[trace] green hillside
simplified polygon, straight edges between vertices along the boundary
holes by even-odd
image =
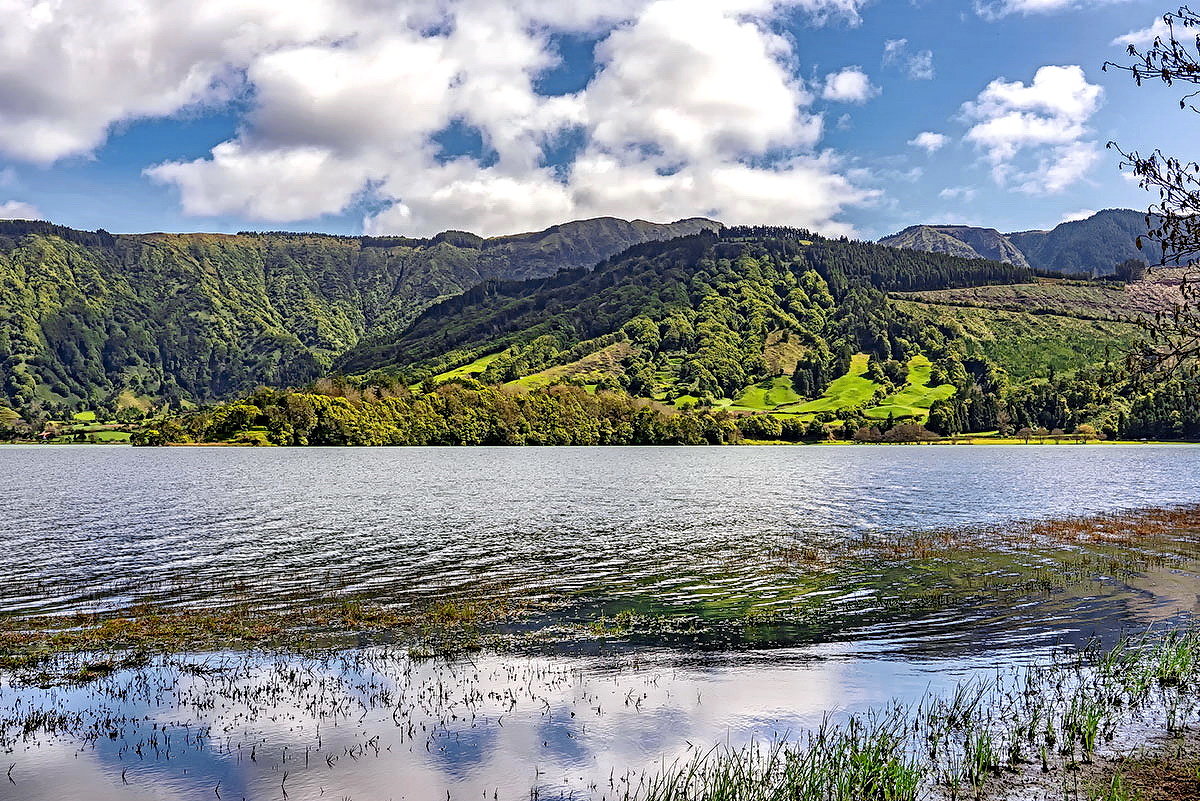
[[[1114,296],[1104,287],[1064,282],[1035,284],[1029,271],[1014,265],[823,238],[807,231],[775,228],[734,228],[634,247],[588,271],[566,271],[546,280],[486,283],[431,307],[402,332],[366,339],[333,363],[346,378],[325,379],[299,392],[261,391],[238,403],[163,422],[165,429],[139,433],[142,442],[184,439],[290,444],[714,444],[740,441],[915,440],[967,432],[1079,432],[1079,437],[1200,436],[1200,395],[1187,377],[1172,378],[1148,391],[1126,378],[1113,349],[1134,344],[1140,332],[1133,323],[1102,319],[1095,311]],[[1003,308],[1032,302],[1033,312]]]
[[[402,330],[424,309],[484,281],[553,275],[560,269],[583,269],[634,244],[690,233],[717,225],[707,220],[688,220],[665,226],[611,219],[574,222],[537,233],[488,239],[452,231],[427,239],[344,237],[310,234],[179,234],[113,235],[103,232],[84,232],[38,222],[0,221],[0,402],[19,408],[39,406],[55,412],[160,400],[172,402],[204,402],[237,395],[260,385],[301,385],[325,374],[335,359],[368,335],[387,335]]]
[[[951,384],[934,385],[932,381],[932,365],[928,358],[923,355],[916,355],[907,362],[908,373],[905,385],[901,390],[882,399],[879,405],[869,409],[865,413],[868,418],[879,419],[913,417],[925,422],[931,408],[936,402],[950,399],[956,392],[956,387]]]
[[[832,381],[821,396],[788,410],[798,414],[836,413],[855,408],[868,406],[874,397],[879,386],[876,382],[866,376],[870,357],[865,354],[855,354],[846,373]]]
[[[878,290],[936,288],[1028,279],[1028,272],[1000,263],[891,249],[865,242],[825,240],[805,231],[731,229],[722,235],[706,234],[635,248],[589,273],[565,273],[543,282],[489,283],[430,309],[399,337],[376,338],[357,347],[334,364],[348,375],[383,371],[415,384],[491,354],[499,354],[478,377],[484,383],[507,383],[557,365],[566,365],[621,340],[633,346],[616,379],[625,391],[670,403],[684,397],[706,403],[744,398],[753,405],[762,405],[751,388],[760,382],[786,374],[796,376],[794,387],[800,398],[818,396],[830,380],[843,373],[853,352],[874,349],[887,358],[899,355],[906,359],[920,352],[913,342],[924,335],[892,319],[892,311]]]

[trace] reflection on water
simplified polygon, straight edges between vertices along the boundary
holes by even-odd
[[[680,666],[664,654],[643,654],[637,666],[621,661],[519,659],[482,655],[470,661],[411,663],[401,657],[368,650],[323,663],[230,660],[230,674],[205,679],[170,666],[112,677],[99,688],[58,699],[57,710],[84,710],[84,738],[18,740],[7,757],[15,784],[0,787],[0,798],[36,800],[75,798],[280,798],[285,787],[289,798],[419,799],[528,798],[536,786],[541,798],[616,798],[662,764],[723,742],[734,744],[786,735],[819,725],[824,715],[859,712],[897,697],[914,701],[967,675],[989,676],[992,659],[960,659],[951,664],[908,659],[848,659],[831,650],[777,653],[771,660],[733,666]],[[24,702],[47,703],[37,692],[5,689],[5,714]],[[87,794],[67,795],[67,787],[87,788]]]
[[[145,600],[213,604],[234,596],[270,604],[357,594],[399,603],[444,592],[508,587],[605,611],[627,603],[720,618],[786,606],[833,610],[833,621],[768,623],[737,636],[638,633],[518,653],[413,661],[401,650],[359,647],[324,658],[225,654],[162,659],[82,688],[39,689],[0,682],[0,738],[11,773],[0,781],[0,799],[17,801],[167,799],[479,799],[616,798],[666,762],[715,745],[782,736],[896,699],[906,700],[1045,655],[1051,648],[1200,613],[1198,566],[1181,538],[1176,560],[1139,562],[1132,573],[1115,568],[1136,554],[1083,546],[1070,548],[1079,576],[1035,590],[1026,585],[1032,570],[1054,573],[1066,563],[1043,553],[980,555],[909,565],[839,565],[817,577],[779,564],[767,544],[828,542],[872,531],[926,529],[1190,502],[1200,499],[1199,449],[1189,448],[828,448],[464,450],[249,450],[54,448],[0,449],[0,491],[8,524],[0,561],[6,612],[118,608]]]

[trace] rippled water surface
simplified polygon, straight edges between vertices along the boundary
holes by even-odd
[[[280,605],[351,596],[398,604],[449,594],[503,592],[567,602],[574,615],[625,608],[723,619],[821,601],[833,615],[741,640],[634,637],[539,651],[420,661],[380,648],[351,649],[322,660],[235,654],[179,656],[83,688],[44,690],[0,680],[0,773],[0,799],[379,799],[565,798],[616,798],[647,771],[718,743],[785,736],[819,723],[824,714],[860,711],[896,698],[911,701],[962,679],[1038,658],[1058,644],[1184,618],[1200,612],[1200,584],[1194,559],[1131,561],[1131,554],[1078,547],[1019,569],[999,542],[996,555],[949,555],[903,569],[889,563],[832,566],[818,581],[779,553],[885,533],[964,527],[1200,502],[1200,448],[1135,446],[441,449],[154,449],[42,446],[0,448],[0,597],[7,613],[120,609],[141,602],[218,604],[233,598]],[[65,731],[22,736],[8,724],[35,709],[66,715]],[[956,592],[947,602],[917,603],[947,586]]]
[[[219,601],[226,586],[257,600],[362,595],[394,601],[475,588],[518,586],[526,595],[599,592],[651,594],[666,603],[763,588],[764,547],[858,536],[864,531],[932,528],[1200,501],[1200,447],[839,447],[464,449],[154,449],[44,446],[0,449],[0,499],[6,531],[0,557],[6,608],[40,612],[122,607],[141,600]]]

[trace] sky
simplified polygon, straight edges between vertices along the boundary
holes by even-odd
[[[783,224],[873,239],[917,223],[963,223],[1010,231],[1048,227],[1107,207],[1144,208],[1151,199],[1118,170],[1119,158],[1105,143],[1193,158],[1200,119],[1178,107],[1180,91],[1155,84],[1137,88],[1126,73],[1100,70],[1105,60],[1123,60],[1126,43],[1146,44],[1167,5],[1135,0],[310,0],[0,0],[0,218],[41,218],[69,226],[118,232],[292,230],[424,236],[452,228],[493,235],[535,230],[569,220],[608,215],[662,222],[702,215],[731,224]]]

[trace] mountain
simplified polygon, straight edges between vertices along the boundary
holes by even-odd
[[[899,248],[942,253],[965,258],[984,258],[1028,268],[1029,264],[1025,256],[1005,235],[994,229],[959,226],[918,225],[909,227],[898,233],[880,240],[880,244]]]
[[[562,224],[540,232],[486,239],[464,232],[445,232],[429,239],[282,233],[113,235],[104,231],[84,232],[42,222],[0,221],[0,405],[60,407],[137,405],[153,399],[200,403],[234,395],[261,385],[301,384],[326,373],[335,358],[367,337],[403,330],[424,308],[487,280],[548,277],[563,269],[582,270],[633,245],[719,227],[719,223],[697,218],[665,225],[603,218]]]
[[[532,282],[489,282],[427,310],[401,335],[365,340],[335,362],[335,368],[350,375],[385,370],[412,382],[473,372],[484,383],[552,381],[574,373],[603,383],[606,375],[633,393],[673,400],[683,396],[736,399],[760,380],[793,375],[799,365],[808,365],[813,389],[846,370],[850,353],[869,349],[886,359],[915,357],[926,334],[893,320],[882,291],[905,291],[1031,280],[1028,270],[996,262],[894,249],[866,242],[824,239],[810,232],[770,228],[735,228],[635,247],[587,272],[563,272],[550,279]]]
[[[1112,437],[1128,430],[1154,430],[1180,406],[1174,394],[1153,402],[1113,394],[1111,353],[1136,344],[1137,326],[1120,320],[1093,318],[1100,307],[1117,308],[1121,287],[1035,280],[1028,267],[841,239],[832,240],[798,229],[734,227],[632,247],[589,270],[563,271],[547,279],[487,282],[429,308],[401,333],[365,339],[333,363],[338,373],[297,391],[264,390],[199,414],[181,416],[139,434],[139,443],[194,441],[294,445],[653,444],[720,443],[748,439],[786,441],[930,436],[921,424],[941,433],[1067,429],[1085,423]],[[1147,411],[1136,418],[1122,414],[1139,402]],[[1073,314],[1081,302],[1088,317]]]
[[[916,225],[882,239],[879,243],[891,246],[968,257],[989,258],[1029,267],[1039,271],[1077,275],[1102,276],[1113,274],[1116,265],[1128,259],[1141,259],[1155,264],[1162,252],[1156,249],[1138,250],[1136,239],[1147,231],[1144,212],[1125,209],[1109,209],[1097,213],[1086,219],[1062,223],[1050,230],[1027,231],[1004,234],[994,229],[940,225]]]
[[[1027,231],[1007,234],[1008,239],[1024,253],[1033,267],[1040,270],[1098,276],[1113,274],[1116,265],[1128,259],[1140,259],[1153,264],[1161,259],[1161,250],[1147,243],[1145,250],[1139,250],[1136,245],[1137,238],[1147,234],[1146,216],[1144,212],[1125,209],[1109,209],[1097,213],[1086,219],[1062,223],[1048,231]]]

